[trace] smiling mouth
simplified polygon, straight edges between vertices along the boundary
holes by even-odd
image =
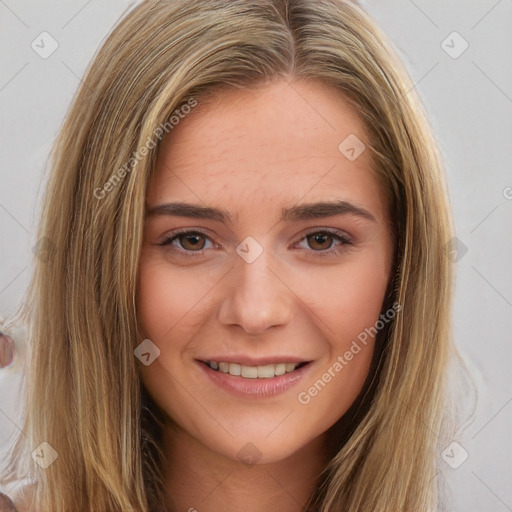
[[[226,374],[242,377],[248,379],[265,379],[272,378],[296,371],[298,369],[310,363],[309,362],[291,363],[285,363],[271,364],[259,366],[248,366],[235,363],[208,361],[203,361],[203,363],[213,370]]]

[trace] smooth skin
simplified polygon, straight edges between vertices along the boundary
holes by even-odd
[[[138,321],[143,334],[161,350],[158,358],[142,370],[144,385],[169,418],[163,450],[170,457],[165,469],[168,511],[300,512],[328,460],[326,431],[341,418],[358,396],[369,370],[374,347],[371,339],[306,405],[298,400],[299,393],[308,391],[349,348],[360,333],[378,321],[391,271],[393,251],[387,196],[371,165],[368,149],[352,162],[337,147],[352,133],[367,145],[367,135],[358,113],[338,91],[321,83],[280,79],[251,90],[222,91],[213,103],[200,106],[178,124],[162,143],[154,175],[149,185],[144,240],[140,263],[137,294]],[[301,381],[277,396],[261,398],[235,396],[210,381],[199,361],[213,354],[242,355],[255,359],[270,356],[294,356],[312,362]],[[342,200],[353,206],[340,213],[301,219],[281,218],[282,209],[307,204]],[[178,202],[226,210],[232,220],[194,218],[154,212],[157,206]],[[264,251],[250,264],[235,249],[250,236]],[[245,463],[240,455],[255,448],[254,465]],[[180,227],[197,233],[175,236]]]

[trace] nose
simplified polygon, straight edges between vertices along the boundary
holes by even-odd
[[[253,262],[249,263],[240,258],[235,267],[230,273],[227,289],[219,311],[219,321],[226,326],[239,325],[247,334],[260,334],[270,327],[288,325],[293,315],[294,294],[279,272],[279,266],[268,259],[265,250],[261,255]]]

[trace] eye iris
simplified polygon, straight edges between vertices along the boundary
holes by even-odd
[[[314,243],[320,243],[320,245],[324,245],[326,239],[328,242],[327,247],[321,247],[317,249],[320,250],[324,250],[330,248],[332,236],[330,234],[326,233],[318,233],[316,234],[308,235],[308,241],[311,247],[311,240],[315,241],[314,242],[312,247],[314,250]]]
[[[180,242],[182,246],[183,247],[188,250],[201,250],[204,246],[204,237],[201,236],[203,235],[195,234],[187,234],[185,235],[181,235],[179,238]],[[203,243],[200,247],[197,245],[197,241],[201,239],[203,239]],[[187,246],[187,242],[190,242],[192,239],[192,245],[188,247]],[[188,241],[186,242],[184,244],[184,241]]]

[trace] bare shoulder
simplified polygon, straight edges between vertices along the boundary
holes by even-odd
[[[19,486],[11,493],[7,494],[0,492],[0,512],[31,512],[32,508],[31,508],[34,496],[35,488],[35,484],[29,484],[27,485]]]
[[[0,512],[20,512],[14,505],[13,501],[10,498],[10,497],[5,494],[0,492]]]

